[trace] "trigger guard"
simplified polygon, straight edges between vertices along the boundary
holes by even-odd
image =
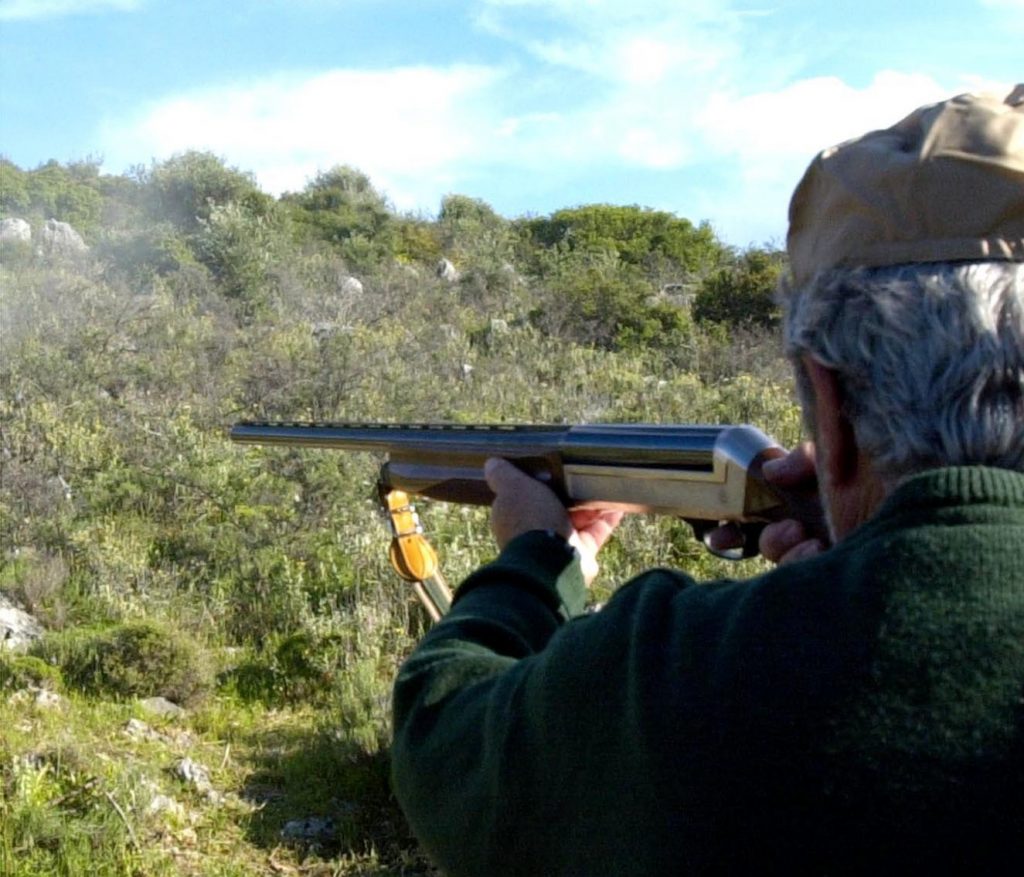
[[[697,538],[711,554],[726,560],[735,561],[752,558],[759,554],[758,540],[765,524],[760,522],[751,522],[741,523],[725,521],[718,522],[702,520],[688,520]],[[716,549],[710,543],[709,539],[711,531],[726,524],[731,524],[737,528],[743,537],[743,545],[734,548],[724,549]]]

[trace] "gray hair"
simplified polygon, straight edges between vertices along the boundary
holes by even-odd
[[[797,384],[806,413],[812,397],[798,357],[806,353],[838,373],[856,438],[883,480],[892,483],[921,470],[940,466],[982,464],[1024,471],[1024,265],[1005,262],[939,263],[871,269],[835,269],[800,287],[783,287],[779,295],[785,312],[784,337],[787,354],[797,362]]]

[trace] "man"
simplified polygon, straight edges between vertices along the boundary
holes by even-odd
[[[1018,873],[1024,858],[1024,265],[1024,87],[1005,100],[970,95],[922,108],[896,125],[819,154],[792,197],[788,243],[792,276],[783,292],[785,340],[816,452],[797,451],[768,470],[778,485],[803,480],[814,463],[833,545],[808,543],[796,521],[773,525],[761,539],[766,556],[792,560],[751,581],[697,584],[681,573],[656,569],[623,586],[600,612],[582,615],[585,572],[618,521],[611,513],[568,514],[548,490],[503,461],[488,462],[488,478],[496,494],[491,521],[502,554],[463,583],[451,612],[429,633],[402,669],[395,687],[394,788],[416,834],[446,874],[598,875],[711,873]]]

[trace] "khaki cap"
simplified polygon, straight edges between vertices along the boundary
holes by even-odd
[[[838,267],[873,267],[936,261],[1024,260],[1024,85],[1017,85],[1008,97],[966,94],[920,108],[890,128],[872,132],[821,152],[811,163],[790,202],[787,245],[794,282],[804,285],[820,271]]]

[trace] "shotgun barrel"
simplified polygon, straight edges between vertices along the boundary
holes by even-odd
[[[767,485],[761,475],[762,462],[785,451],[753,426],[618,424],[559,425],[496,425],[356,423],[241,422],[231,428],[230,437],[235,442],[370,452],[387,456],[380,476],[384,486],[441,501],[488,505],[494,498],[483,477],[483,463],[490,457],[503,457],[549,485],[569,508],[595,507],[680,516],[695,525],[698,534],[721,521],[764,522],[794,515],[791,502]]]

